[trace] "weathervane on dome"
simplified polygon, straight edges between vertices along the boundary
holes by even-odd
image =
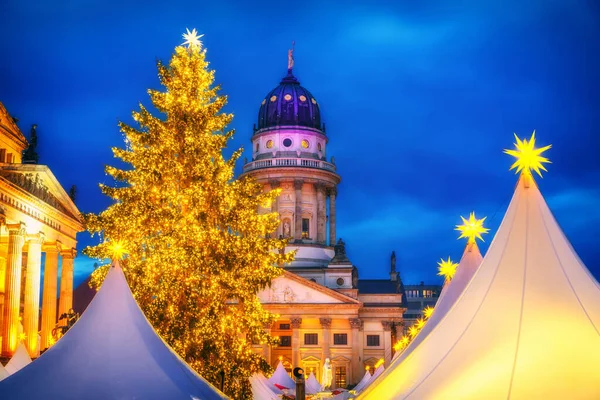
[[[295,41],[292,41],[292,48],[288,50],[288,73],[292,74],[291,73],[294,65],[294,59],[293,55],[295,43]]]

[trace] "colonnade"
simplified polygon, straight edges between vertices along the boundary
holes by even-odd
[[[39,357],[39,351],[48,348],[53,344],[52,331],[55,327],[59,316],[72,308],[73,290],[74,259],[76,255],[76,249],[66,247],[58,240],[49,242],[43,232],[29,233],[25,223],[4,224],[8,232],[8,244],[5,258],[0,258],[0,282],[4,281],[3,295],[0,304],[0,333],[2,337],[1,354],[5,357],[13,356],[20,339],[24,340],[27,349],[31,357]],[[42,296],[42,309],[41,328],[39,322],[40,292],[42,265],[42,253],[45,253],[44,278]],[[62,269],[60,287],[60,301],[57,315],[57,291],[59,256],[62,257]],[[22,316],[23,334],[19,335],[21,302],[23,298],[23,312]],[[23,297],[21,291],[23,268],[25,271]],[[41,329],[41,342],[38,344],[38,334]],[[25,257],[26,264],[22,265]]]

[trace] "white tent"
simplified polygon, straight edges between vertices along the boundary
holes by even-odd
[[[283,365],[282,361],[280,361],[275,371],[272,376],[268,379],[271,383],[275,385],[279,385],[289,389],[295,390],[296,385],[294,380],[289,376]]]
[[[10,375],[2,365],[0,362],[0,381],[1,381],[6,378]]]
[[[5,368],[9,375],[11,375],[22,369],[24,367],[32,362],[32,361],[23,342],[21,342],[10,360],[6,365]]]
[[[156,333],[134,300],[118,262],[115,261],[98,293],[77,323],[53,346],[32,363],[17,373],[0,382],[0,392],[3,400],[20,399],[112,399],[116,398],[171,399],[221,399],[226,397],[192,370]]]
[[[311,372],[308,378],[305,382],[305,390],[307,394],[315,394],[320,392],[321,388],[321,386],[315,376],[313,372]]]
[[[358,394],[359,393],[365,388],[367,384],[371,381],[372,377],[371,373],[367,370],[366,372],[365,370],[365,374],[361,380],[354,388],[354,392]]]
[[[533,179],[521,178],[503,221],[481,265],[463,292],[445,316],[409,355],[391,369],[384,379],[369,387],[359,398],[364,399],[494,399],[557,398],[582,399],[600,398],[600,286],[577,256],[555,220]]]
[[[259,375],[255,374],[249,378],[251,386],[252,395],[255,400],[279,400],[278,395],[266,384],[264,380],[260,379]]]

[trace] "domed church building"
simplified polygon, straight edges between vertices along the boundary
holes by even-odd
[[[255,345],[255,351],[261,352],[274,368],[281,359],[288,370],[299,366],[319,377],[324,360],[329,357],[333,366],[333,387],[344,387],[357,383],[363,376],[366,365],[372,367],[382,358],[386,366],[391,361],[394,338],[402,333],[405,304],[403,284],[396,270],[394,253],[391,259],[389,280],[362,280],[358,278],[358,271],[346,255],[344,241],[337,239],[336,220],[336,199],[341,178],[334,162],[327,149],[329,138],[322,120],[319,99],[303,86],[293,73],[293,50],[289,50],[287,73],[278,85],[261,99],[257,122],[252,133],[252,159],[245,162],[242,175],[250,175],[264,185],[265,190],[282,188],[281,196],[271,204],[271,211],[279,212],[281,223],[273,235],[291,239],[285,252],[296,250],[295,260],[285,267],[284,274],[258,295],[266,309],[281,316],[276,323],[265,328],[273,335],[281,337],[279,346]]]

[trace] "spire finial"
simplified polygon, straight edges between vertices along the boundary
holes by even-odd
[[[292,41],[292,45],[291,49],[288,50],[288,73],[291,75],[294,64],[294,59],[293,55],[295,43],[295,41]]]

